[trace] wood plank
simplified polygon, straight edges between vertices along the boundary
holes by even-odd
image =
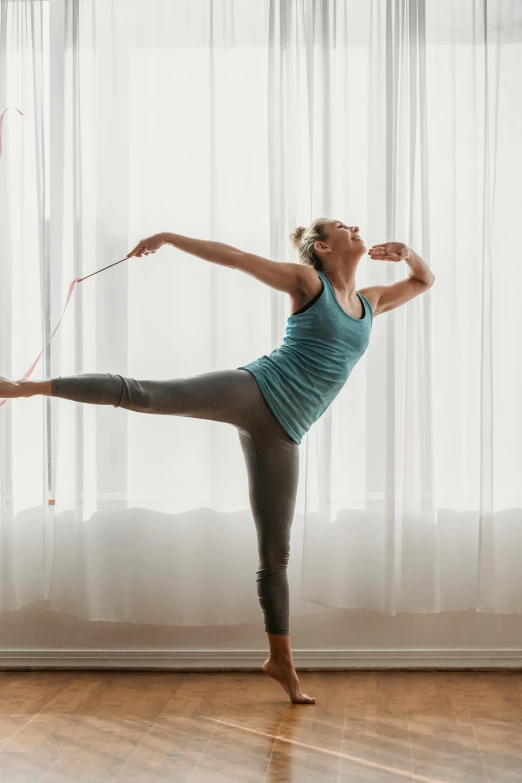
[[[0,777],[13,783],[53,783],[105,781],[144,783],[176,782],[301,783],[363,783],[500,783],[507,780],[522,780],[522,672],[311,671],[302,676],[304,690],[317,698],[316,705],[292,705],[278,685],[261,672],[211,672],[207,673],[98,671],[67,672],[0,672]]]

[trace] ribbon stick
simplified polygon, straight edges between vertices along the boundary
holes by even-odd
[[[15,108],[19,113],[19,114],[23,116],[23,114],[20,110],[15,107],[9,107],[4,110],[0,116],[0,156],[1,158],[2,150],[2,140],[3,126],[4,116],[7,111],[11,108]]]
[[[78,278],[72,281],[70,285],[65,305],[60,319],[56,327],[36,359],[23,377],[22,380],[28,379],[32,373],[44,351],[47,345],[54,336],[59,327],[65,313],[65,311],[68,305],[73,291],[76,284],[111,267],[123,262],[129,258],[127,255],[126,257],[117,262],[90,274],[83,278]],[[0,407],[4,405],[7,401],[7,399],[0,400]]]
[[[124,261],[128,259],[129,255],[127,256],[119,261],[118,261],[83,278],[78,278],[72,281],[70,285],[65,305],[60,319],[55,329],[42,350],[36,359],[23,377],[23,380],[28,379],[32,373],[44,351],[47,345],[54,336],[60,325],[71,297],[73,291],[76,284],[85,280],[92,276]],[[0,157],[2,153],[2,137],[4,116],[10,108],[16,108],[16,109],[22,117],[24,113],[15,107],[9,107],[4,110],[0,116]],[[3,398],[0,402],[0,407],[4,405],[8,400]]]

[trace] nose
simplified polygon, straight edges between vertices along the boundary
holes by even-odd
[[[358,233],[359,231],[359,227],[357,226],[352,226],[351,229],[352,233]]]

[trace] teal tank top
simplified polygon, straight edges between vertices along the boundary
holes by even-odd
[[[373,318],[372,308],[366,297],[357,292],[364,306],[364,316],[358,319],[347,314],[341,306],[329,279],[323,272],[317,271],[323,285],[322,291],[309,303],[287,319],[286,331],[282,345],[271,353],[237,369],[245,369],[253,375],[267,404],[290,437],[298,444],[314,422],[321,417],[345,384],[354,366],[365,352],[369,344]]]

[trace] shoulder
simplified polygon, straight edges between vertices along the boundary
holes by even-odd
[[[373,286],[359,289],[358,293],[362,295],[370,303],[372,310],[372,314],[375,314],[377,307],[379,299],[380,293],[380,286]]]
[[[313,267],[306,265],[301,265],[301,286],[303,294],[312,298],[322,290],[323,282],[317,271]]]
[[[322,291],[323,283],[317,271],[312,267],[307,265],[299,264],[300,268],[299,273],[299,291],[291,293],[291,309],[293,313],[299,310],[311,301],[318,293]]]

